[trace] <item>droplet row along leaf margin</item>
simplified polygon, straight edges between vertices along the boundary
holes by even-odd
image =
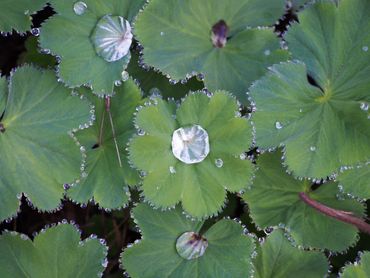
[[[152,0],[139,15],[135,23],[135,35],[144,48],[143,53],[144,62],[158,69],[173,80],[181,80],[198,73],[203,73],[205,86],[211,91],[220,90],[226,90],[236,95],[241,102],[248,104],[245,93],[252,82],[263,75],[267,66],[288,59],[288,53],[280,48],[280,43],[272,28],[258,28],[258,26],[272,26],[277,19],[283,15],[285,6],[285,0],[270,1],[266,0],[235,0],[219,1],[207,0],[203,1],[193,0],[189,1],[177,0],[162,1]],[[229,31],[223,35],[227,41],[223,47],[214,46],[212,42],[212,33],[218,22],[224,22],[224,29]]]
[[[79,143],[74,141],[68,133],[83,127],[88,127],[92,118],[90,105],[87,101],[76,96],[72,96],[70,91],[57,81],[54,72],[49,70],[42,71],[29,66],[25,66],[17,69],[9,79],[9,89],[4,86],[4,79],[0,82],[3,85],[0,92],[1,103],[4,103],[4,96],[8,96],[4,115],[1,120],[2,130],[0,134],[0,166],[2,173],[0,183],[0,219],[6,219],[17,213],[19,199],[24,194],[40,210],[55,210],[63,197],[63,184],[72,182],[78,177],[82,158],[79,148]]]
[[[236,99],[224,91],[218,91],[211,97],[201,92],[191,93],[184,99],[177,110],[174,102],[167,102],[159,98],[152,100],[155,104],[142,108],[138,113],[136,119],[138,133],[129,144],[129,157],[134,166],[147,174],[143,179],[142,189],[145,200],[157,207],[166,208],[172,207],[181,201],[185,211],[194,217],[200,218],[212,216],[220,211],[226,199],[226,189],[231,192],[238,192],[246,188],[251,180],[254,168],[251,161],[239,158],[240,154],[248,150],[252,141],[252,134],[251,127],[246,118],[240,118],[238,114],[239,108]],[[192,164],[185,163],[179,160],[174,156],[172,144],[173,133],[180,128],[193,126],[198,125],[206,131],[209,138],[209,154],[198,163]]]

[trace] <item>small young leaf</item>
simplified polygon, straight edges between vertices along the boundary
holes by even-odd
[[[136,14],[142,6],[145,0],[133,0],[127,1],[113,0],[97,1],[93,0],[77,1],[72,0],[64,1],[53,0],[52,5],[57,14],[47,21],[43,26],[41,31],[40,40],[41,47],[45,49],[50,49],[52,53],[61,57],[61,62],[59,66],[59,76],[68,86],[75,87],[85,84],[91,85],[94,93],[102,95],[106,94],[111,95],[114,90],[114,83],[122,79],[122,73],[125,69],[130,59],[130,53],[121,57],[122,51],[127,45],[121,42],[126,39],[129,44],[130,36],[126,33],[127,29],[125,19],[131,23]],[[102,30],[112,39],[109,42],[115,41],[117,47],[107,47],[101,48]]]
[[[188,232],[199,233],[200,226],[203,222],[195,222],[186,218],[178,207],[172,211],[163,212],[158,210],[154,210],[146,204],[140,204],[133,210],[135,220],[142,232],[143,239],[138,243],[126,249],[122,255],[122,262],[123,266],[132,278],[146,278],[165,277],[172,278],[199,277],[216,278],[231,277],[235,278],[242,277],[249,277],[251,270],[251,257],[254,247],[253,239],[243,234],[243,227],[234,221],[225,219],[219,221],[211,227],[203,234],[199,236],[207,242],[205,250],[200,257],[187,259],[181,256],[182,249],[179,254],[177,250],[181,245],[178,239]],[[197,236],[194,240],[198,240]]]
[[[1,13],[0,22],[0,32],[11,32],[14,30],[21,33],[25,33],[26,31],[30,30],[32,22],[31,21],[31,15],[37,11],[42,9],[45,4],[46,4],[47,0],[16,0],[18,1],[10,0],[0,0],[0,9]]]
[[[361,260],[360,262],[353,265],[346,266],[340,276],[342,278],[365,278],[370,277],[370,252],[366,251],[368,252],[364,252],[361,256]]]
[[[70,183],[78,177],[81,160],[81,154],[78,146],[67,133],[90,120],[90,109],[87,101],[82,101],[77,97],[72,97],[70,91],[57,81],[53,71],[40,71],[28,65],[17,69],[10,79],[9,96],[4,116],[0,121],[2,128],[0,135],[0,167],[2,175],[0,181],[0,220],[10,217],[16,213],[18,206],[18,199],[23,192],[39,210],[54,210],[58,205],[63,195],[63,184]],[[2,91],[0,95],[5,95]]]
[[[327,273],[329,269],[328,262],[324,254],[317,251],[306,251],[293,247],[289,241],[284,235],[283,231],[279,229],[270,234],[262,245],[257,247],[257,257],[255,258],[253,263],[254,267],[254,278],[289,278],[298,277],[304,275],[304,277],[324,277]]]
[[[2,278],[27,277],[49,278],[66,277],[97,277],[102,274],[104,269],[103,262],[105,261],[107,253],[106,246],[102,245],[98,239],[88,239],[84,241],[80,242],[80,235],[76,228],[69,224],[60,224],[60,225],[50,228],[37,235],[33,241],[29,240],[25,235],[12,232],[5,232],[0,237],[0,266]]]
[[[247,103],[245,93],[252,82],[263,75],[267,66],[288,58],[288,53],[280,48],[279,40],[273,32],[273,28],[254,28],[261,25],[270,26],[284,13],[285,1],[281,0],[270,1],[266,0],[233,0],[221,1],[205,0],[201,1],[195,0],[187,1],[169,0],[167,1],[150,1],[142,13],[138,17],[135,24],[135,34],[144,47],[144,62],[157,68],[172,79],[179,80],[191,76],[194,72],[203,73],[205,86],[212,91],[220,89],[229,91],[237,96],[240,101]],[[214,42],[219,40],[223,40],[221,46]]]
[[[123,167],[120,167],[110,122],[104,99],[98,98],[94,95],[89,97],[95,105],[97,118],[93,127],[79,132],[75,135],[86,149],[87,160],[85,169],[81,169],[82,173],[80,183],[68,190],[68,197],[80,203],[87,203],[91,198],[103,208],[115,209],[127,205],[129,200],[128,193],[128,185],[136,185],[139,181],[139,177],[138,172],[134,170],[129,166],[125,149],[128,140],[135,131],[133,123],[133,114],[136,108],[141,102],[141,92],[132,79],[128,79],[124,84],[117,88],[117,94],[111,98],[111,105],[110,109],[114,125],[117,142]]]
[[[363,165],[362,167],[358,168],[349,169],[340,173],[338,176],[338,181],[342,188],[344,192],[363,199],[370,199],[370,169],[369,165]]]
[[[243,197],[247,202],[249,206],[251,215],[256,224],[261,228],[265,228],[282,224],[290,233],[296,243],[306,248],[311,247],[336,251],[342,251],[355,244],[358,239],[357,230],[354,226],[344,223],[323,214],[310,207],[300,199],[299,192],[305,192],[313,199],[323,204],[336,209],[351,212],[355,215],[362,216],[364,211],[363,205],[355,200],[338,200],[336,196],[338,192],[338,188],[336,184],[332,182],[321,185],[318,189],[311,191],[310,186],[310,182],[306,180],[300,181],[287,174],[281,164],[280,158],[281,152],[276,153],[263,155],[258,159],[257,164],[259,167],[251,190],[246,191]]]
[[[248,150],[251,142],[251,127],[245,118],[236,117],[238,106],[235,98],[224,92],[218,91],[211,97],[199,92],[190,95],[186,97],[177,111],[175,106],[160,99],[154,101],[158,104],[145,107],[138,112],[136,123],[142,134],[133,138],[129,146],[130,159],[137,168],[146,172],[142,187],[146,200],[158,207],[165,208],[171,207],[181,201],[185,211],[197,218],[207,217],[217,213],[221,209],[226,197],[226,189],[232,192],[237,192],[245,188],[251,180],[253,169],[252,163],[248,160],[240,160],[239,155],[243,152]]]

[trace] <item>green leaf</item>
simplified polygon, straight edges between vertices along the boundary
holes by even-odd
[[[173,278],[198,277],[211,278],[231,277],[236,278],[249,276],[251,269],[251,255],[254,248],[254,244],[251,238],[244,235],[242,226],[231,220],[221,220],[215,224],[207,231],[201,235],[208,241],[208,245],[202,257],[189,260],[185,259],[178,254],[175,247],[178,238],[186,232],[194,231],[196,234],[202,222],[194,222],[186,218],[181,212],[179,208],[171,211],[163,212],[151,209],[148,205],[140,204],[133,210],[135,220],[142,231],[142,235],[143,239],[138,243],[125,250],[122,255],[122,262],[123,266],[132,278],[173,277]]]
[[[204,82],[206,87],[212,91],[219,89],[228,90],[237,96],[240,101],[247,104],[247,99],[245,93],[252,82],[263,75],[267,66],[288,58],[288,53],[280,48],[279,40],[273,32],[273,28],[254,28],[261,25],[270,26],[284,13],[285,1],[281,0],[272,1],[264,0],[238,0],[216,1],[211,0],[199,1],[195,0],[187,1],[179,0],[161,1],[155,0],[150,2],[138,17],[135,24],[135,33],[137,38],[144,47],[144,62],[157,68],[172,79],[177,80],[188,78],[195,73],[203,73],[205,77]],[[211,38],[212,27],[220,20],[224,20],[229,28],[228,40],[224,48],[218,48],[213,46]]]
[[[32,241],[25,235],[14,232],[5,232],[0,237],[0,263],[1,275],[3,278],[26,277],[50,278],[55,277],[95,277],[102,274],[107,253],[107,247],[100,243],[98,239],[88,239],[81,242],[79,232],[73,225],[67,224],[61,224],[43,231]]]
[[[30,30],[32,22],[31,21],[31,15],[37,11],[42,9],[45,4],[46,4],[47,0],[19,0],[15,1],[11,0],[2,0],[0,3],[0,9],[1,13],[0,22],[0,31],[9,33],[13,30],[20,33],[24,33],[29,30]]]
[[[370,169],[369,165],[364,165],[358,168],[349,169],[340,173],[337,178],[342,190],[346,193],[348,193],[354,196],[365,199],[370,199]]]
[[[15,214],[19,205],[17,200],[23,192],[39,210],[54,210],[58,205],[63,195],[63,184],[73,182],[78,176],[81,163],[81,154],[79,148],[68,134],[72,129],[76,130],[90,120],[90,109],[87,101],[82,101],[77,97],[71,96],[70,91],[57,81],[53,71],[40,71],[28,65],[17,69],[10,79],[8,103],[1,123],[6,131],[0,134],[0,167],[3,174],[0,180],[0,219],[8,218]]]
[[[357,230],[354,226],[344,223],[320,213],[303,202],[299,196],[299,192],[305,192],[309,197],[318,202],[335,209],[352,212],[356,215],[362,216],[364,211],[362,204],[353,199],[343,200],[338,200],[336,196],[338,189],[335,183],[329,182],[322,185],[317,189],[312,191],[310,183],[308,180],[300,181],[287,174],[282,166],[280,160],[281,152],[264,154],[257,160],[258,169],[254,182],[250,190],[246,191],[243,197],[247,202],[253,219],[258,226],[263,229],[272,226],[283,225],[290,233],[293,239],[297,244],[306,248],[313,248],[328,249],[334,251],[343,251],[356,243],[358,239]]]
[[[38,42],[37,37],[33,36],[31,36],[27,38],[25,42],[25,46],[26,50],[19,56],[18,61],[18,65],[25,64],[31,64],[39,66],[45,68],[50,68],[55,66],[56,64],[56,58],[50,55],[40,53],[38,46]]]
[[[257,256],[254,260],[254,277],[259,278],[289,278],[298,277],[304,275],[304,277],[325,277],[329,269],[328,261],[323,253],[316,251],[306,251],[293,247],[289,241],[284,235],[283,230],[276,230],[271,234],[270,234],[262,245],[257,247]]]
[[[140,87],[143,91],[145,96],[149,96],[153,94],[157,94],[160,93],[163,97],[167,98],[171,98],[180,99],[186,95],[190,91],[194,91],[202,89],[204,86],[202,82],[196,78],[193,78],[187,81],[186,84],[176,83],[178,84],[171,84],[168,78],[161,74],[153,70],[143,69],[139,64],[139,55],[135,51],[131,51],[132,57],[128,66],[127,70],[130,75],[140,84]]]
[[[364,252],[361,256],[361,260],[360,262],[353,265],[346,266],[340,276],[342,278],[366,278],[370,276],[370,252]]]
[[[7,82],[5,77],[0,77],[0,120],[5,108],[8,94],[7,93]]]
[[[256,104],[257,110],[252,119],[255,125],[257,146],[264,148],[276,147],[282,144],[286,146],[286,162],[289,169],[297,176],[317,178],[325,178],[344,165],[356,164],[360,161],[365,161],[369,159],[370,149],[368,142],[370,135],[370,129],[368,125],[368,112],[360,109],[361,105],[370,99],[368,94],[350,95],[350,90],[346,94],[333,92],[330,97],[324,96],[320,89],[309,84],[306,77],[307,73],[304,65],[298,62],[274,65],[269,74],[256,83],[250,93]]]
[[[84,0],[87,8],[82,15],[77,15],[74,11],[75,0],[59,1],[53,0],[52,7],[58,13],[47,21],[43,26],[41,30],[40,41],[41,47],[45,49],[50,49],[52,53],[61,57],[61,61],[58,73],[60,78],[70,87],[78,87],[84,84],[88,84],[92,86],[94,93],[102,95],[105,94],[113,94],[115,82],[122,79],[122,73],[127,66],[130,59],[130,54],[115,62],[108,62],[96,53],[92,40],[90,37],[94,30],[98,22],[103,16],[112,14],[116,16],[121,16],[131,22],[145,1],[141,0],[137,1],[129,0],[125,1],[115,0],[98,1],[92,0]]]
[[[141,102],[141,92],[132,79],[130,79],[121,86],[117,88],[117,94],[111,98],[111,104],[110,109],[121,159],[122,161],[122,169],[120,166],[112,133],[112,129],[108,114],[105,110],[105,100],[92,95],[90,97],[95,105],[96,113],[96,120],[93,127],[76,133],[77,137],[86,150],[87,159],[86,164],[86,169],[82,169],[82,175],[78,184],[68,190],[68,197],[80,203],[87,203],[90,199],[94,199],[94,202],[105,208],[114,209],[127,205],[129,200],[128,185],[134,185],[138,184],[139,180],[138,172],[134,170],[129,166],[127,156],[126,145],[129,139],[135,131],[133,120],[133,114],[136,108]],[[102,124],[102,139],[99,143],[101,126]]]
[[[131,162],[139,169],[147,173],[143,181],[142,188],[145,199],[157,207],[166,208],[174,206],[181,201],[185,211],[191,215],[198,218],[208,217],[220,211],[226,199],[226,191],[237,192],[246,188],[251,180],[254,168],[250,160],[241,160],[239,156],[243,152],[249,149],[251,141],[251,127],[246,119],[235,116],[238,109],[237,100],[225,92],[219,90],[211,97],[199,92],[188,95],[177,110],[173,103],[168,103],[160,99],[155,100],[156,105],[148,106],[139,111],[136,120],[139,129],[145,136],[135,136],[131,142],[129,149]],[[174,155],[171,147],[173,132],[179,128],[186,127],[199,124],[208,133],[210,148],[210,152],[203,161],[193,164],[188,164],[177,159]],[[217,161],[222,164],[217,166]]]

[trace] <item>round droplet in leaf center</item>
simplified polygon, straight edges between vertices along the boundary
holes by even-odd
[[[212,26],[211,35],[211,39],[214,47],[221,48],[225,47],[227,40],[229,29],[229,28],[224,20],[221,20]]]
[[[120,16],[116,16],[106,15],[99,20],[91,36],[91,40],[95,48],[96,53],[108,62],[114,62],[119,60],[126,56],[129,52],[132,41],[133,36],[131,32],[131,26],[127,20]]]
[[[181,161],[187,164],[191,164],[198,163],[204,160],[208,155],[210,150],[208,132],[198,125],[192,125],[194,126],[180,128],[174,131],[172,138],[172,151],[175,157]]]
[[[183,234],[177,239],[176,244],[176,249],[178,254],[183,258],[187,260],[190,260],[198,258],[204,255],[205,252],[208,246],[208,241],[203,237],[193,232],[186,232]]]

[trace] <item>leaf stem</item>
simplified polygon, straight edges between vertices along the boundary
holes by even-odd
[[[370,225],[367,223],[362,219],[356,216],[351,212],[334,209],[320,203],[312,199],[304,192],[300,192],[299,195],[300,199],[305,203],[323,214],[336,219],[343,222],[350,224],[356,227],[363,232],[370,234]]]
[[[106,96],[105,101],[106,110],[108,113],[109,118],[112,130],[112,134],[116,150],[117,156],[119,163],[119,165],[122,169],[122,163],[117,141],[116,136],[114,125],[110,108],[111,100],[109,96]]]
[[[106,110],[104,109],[102,114],[102,118],[100,124],[99,138],[98,145],[101,146],[103,142],[103,129],[104,125],[105,117]]]

